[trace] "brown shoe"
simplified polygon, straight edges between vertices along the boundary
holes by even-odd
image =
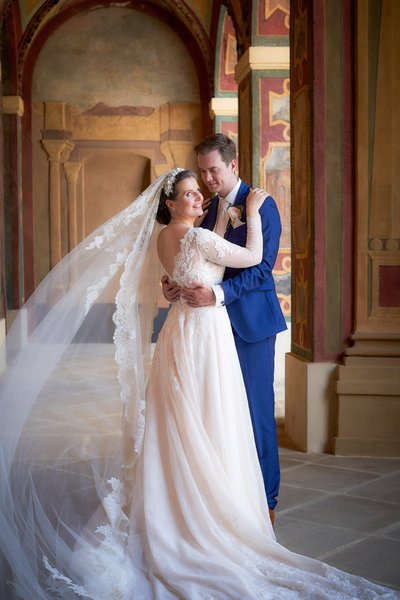
[[[269,509],[269,514],[272,526],[273,528],[274,526],[275,521],[275,517],[274,510],[273,509]]]

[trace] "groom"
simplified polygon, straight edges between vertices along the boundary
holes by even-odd
[[[226,268],[223,283],[212,288],[200,285],[196,288],[183,290],[182,295],[190,306],[225,305],[230,318],[247,394],[257,450],[265,487],[272,523],[274,519],[273,510],[277,503],[280,478],[276,425],[274,414],[274,359],[276,334],[287,328],[276,293],[272,272],[278,251],[281,226],[278,210],[272,197],[268,196],[260,209],[264,241],[262,262],[258,265],[243,269]],[[218,233],[230,241],[243,247],[246,243],[246,200],[250,187],[238,178],[235,172],[237,164],[235,143],[223,134],[215,134],[207,137],[195,147],[201,177],[211,194],[215,194],[211,200],[202,226]]]

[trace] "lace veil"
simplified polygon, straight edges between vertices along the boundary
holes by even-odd
[[[140,452],[144,429],[146,381],[151,361],[151,340],[161,273],[155,244],[159,227],[155,219],[161,191],[166,181],[167,174],[160,177],[124,210],[108,221],[82,242],[56,266],[40,285],[19,313],[9,333],[0,358],[6,365],[0,383],[0,589],[0,597],[12,597],[7,584],[14,571],[16,597],[41,599],[71,597],[49,589],[49,572],[53,567],[66,574],[75,544],[84,544],[81,532],[99,505],[103,507],[102,516],[114,531],[120,530],[124,516],[120,508],[130,500],[120,483],[131,479]]]

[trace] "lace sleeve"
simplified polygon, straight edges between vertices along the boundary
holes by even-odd
[[[261,223],[261,219],[259,215],[247,218],[247,239],[245,248],[241,247],[226,240],[217,234],[208,230],[202,229],[198,229],[197,241],[200,253],[208,260],[219,265],[236,268],[244,268],[253,266],[261,262],[262,258],[263,241]]]

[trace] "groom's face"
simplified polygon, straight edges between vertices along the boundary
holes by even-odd
[[[223,197],[227,196],[237,183],[237,177],[235,173],[236,165],[236,160],[232,160],[228,165],[224,162],[219,151],[220,150],[213,150],[206,154],[198,154],[198,164],[202,180],[212,194],[216,193]]]

